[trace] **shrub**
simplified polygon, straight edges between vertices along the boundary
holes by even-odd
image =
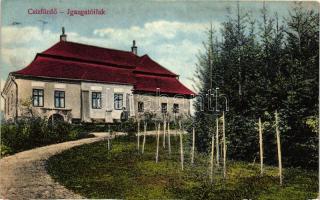
[[[48,119],[43,119],[39,117],[35,117],[33,118],[23,118],[18,120],[15,124],[9,123],[2,124],[1,129],[1,139],[2,143],[1,148],[1,154],[4,155],[10,154],[37,147],[66,141],[73,140],[87,136],[84,134],[78,134],[80,133],[77,129],[73,129],[72,125],[66,122],[62,122],[48,123]]]
[[[8,155],[8,154],[12,154],[12,149],[9,147],[5,145],[1,144],[0,147],[1,156]]]

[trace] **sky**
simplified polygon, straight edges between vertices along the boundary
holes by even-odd
[[[196,68],[197,58],[203,47],[202,42],[206,40],[206,32],[211,22],[218,31],[221,27],[221,23],[227,19],[227,7],[234,15],[237,3],[233,1],[198,1],[176,0],[150,0],[146,1],[138,0],[57,0],[1,0],[1,49],[0,72],[1,84],[7,77],[9,72],[24,68],[32,61],[37,53],[46,50],[58,41],[62,26],[65,27],[68,41],[78,42],[110,48],[130,51],[132,40],[136,40],[139,56],[147,54],[163,66],[180,75],[181,82],[191,89],[193,84],[191,80]],[[281,18],[288,16],[288,10],[292,9],[294,2],[286,1],[279,2],[273,1],[266,1],[266,6],[271,13],[277,12]],[[263,5],[263,1],[240,1],[241,12],[250,12],[254,18],[259,18],[261,9]],[[68,9],[90,9],[92,8],[105,9],[106,14],[99,16],[67,16]],[[28,14],[28,9],[40,9],[43,8],[47,9],[56,8],[63,13],[55,15],[35,15]],[[303,6],[310,7],[318,6],[315,2],[306,2]]]

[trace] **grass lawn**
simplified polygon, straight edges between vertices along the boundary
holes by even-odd
[[[159,163],[155,163],[155,154],[156,150],[155,137],[148,136],[144,155],[137,152],[136,141],[135,137],[131,139],[122,137],[112,141],[112,150],[108,151],[107,146],[107,142],[101,142],[73,148],[49,159],[47,167],[49,174],[56,180],[70,189],[88,198],[114,198],[137,199],[243,199],[308,199],[316,198],[318,186],[318,173],[296,169],[284,169],[284,184],[281,188],[277,175],[277,169],[273,167],[266,167],[265,175],[261,177],[259,173],[259,165],[255,165],[241,162],[228,162],[227,180],[223,180],[221,168],[215,168],[214,178],[214,182],[210,184],[209,173],[209,161],[207,156],[196,155],[195,166],[190,164],[190,153],[185,141],[185,167],[183,172],[180,166],[179,145],[179,137],[171,137],[172,153],[169,158],[168,148],[162,148],[162,137],[160,140]]]

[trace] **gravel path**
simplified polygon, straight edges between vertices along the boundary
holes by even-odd
[[[95,134],[96,137],[61,143],[38,148],[26,151],[0,159],[0,198],[17,200],[22,199],[60,199],[65,198],[78,199],[83,197],[68,190],[63,186],[53,180],[46,172],[45,165],[46,160],[51,156],[76,146],[101,141],[109,137],[107,134]]]

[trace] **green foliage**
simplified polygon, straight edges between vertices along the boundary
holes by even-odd
[[[305,120],[306,125],[310,128],[311,128],[312,132],[317,133],[319,132],[319,117],[317,116],[309,116],[311,117],[307,117]]]
[[[195,104],[196,113],[195,117],[198,140],[196,144],[199,151],[207,152],[210,145],[210,136],[215,125],[214,121],[217,116],[221,116],[221,112],[216,112],[209,109],[210,105],[208,91],[217,88],[228,97],[230,111],[226,113],[227,138],[229,146],[228,151],[230,158],[252,161],[258,156],[258,131],[256,130],[258,118],[261,117],[262,121],[270,124],[264,130],[265,161],[271,164],[276,163],[274,112],[278,111],[280,120],[279,125],[284,163],[285,166],[295,166],[306,167],[315,169],[318,165],[318,135],[314,134],[317,129],[318,118],[319,52],[319,12],[312,9],[305,9],[298,2],[283,23],[280,23],[276,13],[271,13],[264,7],[261,11],[261,17],[253,20],[249,14],[239,8],[234,16],[230,14],[224,23],[221,31],[222,39],[219,43],[213,27],[208,30],[208,39],[204,44],[203,52],[199,56],[196,75],[198,89],[200,95]],[[225,105],[221,99],[218,110],[225,110]]]
[[[172,153],[170,157],[167,149],[160,148],[159,157],[159,162],[155,163],[156,137],[148,136],[144,155],[137,153],[136,148],[136,139],[131,139],[127,137],[122,137],[112,140],[112,150],[108,151],[106,142],[101,142],[77,147],[50,158],[47,164],[47,169],[50,175],[68,188],[82,195],[87,198],[120,199],[240,199],[289,199],[310,199],[316,197],[318,189],[317,172],[294,169],[286,169],[284,172],[284,186],[279,186],[278,171],[275,167],[266,166],[264,176],[260,176],[259,165],[254,165],[243,162],[227,162],[228,175],[227,180],[223,180],[221,169],[215,168],[214,183],[211,185],[208,174],[209,156],[204,154],[197,154],[194,165],[190,164],[189,152],[185,151],[185,169],[181,172],[179,154],[179,137],[172,136]]]
[[[3,156],[8,155],[13,153],[12,149],[9,147],[5,145],[1,144],[0,147],[1,156]]]
[[[75,128],[74,130],[72,125],[66,122],[62,122],[48,123],[47,119],[43,119],[39,117],[34,117],[32,118],[26,118],[20,119],[14,124],[2,124],[1,129],[1,151],[2,155],[10,154],[22,151],[33,148],[61,142],[78,139],[87,136],[84,134],[80,134]]]

